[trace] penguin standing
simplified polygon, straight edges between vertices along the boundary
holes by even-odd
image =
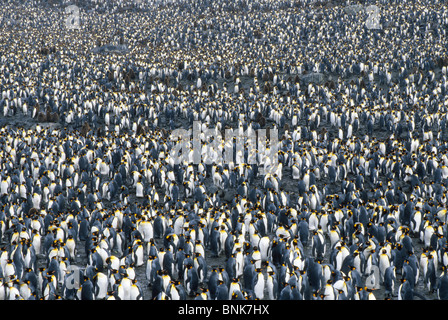
[[[275,273],[273,271],[269,271],[268,274],[266,282],[266,285],[268,293],[268,299],[271,300],[277,300],[278,296],[278,284]]]
[[[312,251],[313,257],[314,257],[319,260],[323,259],[325,255],[326,249],[324,236],[321,228],[319,226],[319,229],[315,231],[313,236],[312,239]]]
[[[207,286],[209,290],[210,294],[210,298],[213,300],[216,299],[216,293],[218,285],[219,275],[217,267],[212,267],[212,269],[210,275],[208,279]]]
[[[383,284],[384,282],[386,297],[390,297],[394,296],[395,284],[396,279],[395,266],[389,266],[385,271],[383,279],[384,279]]]
[[[143,291],[139,283],[138,284],[138,280],[135,279],[131,281],[132,283],[130,290],[130,297],[129,295],[130,300],[144,300],[144,296]]]
[[[142,241],[138,240],[136,240],[132,250],[133,260],[136,267],[139,267],[143,265],[144,263],[144,249]]]
[[[201,252],[195,252],[194,265],[195,269],[196,267],[198,278],[198,280],[200,284],[204,283],[207,278],[208,272],[207,265],[206,261],[202,255]]]
[[[94,277],[93,282],[94,286],[95,300],[102,300],[106,298],[108,290],[108,285],[109,283],[108,278],[105,274],[101,272],[97,272]]]
[[[184,285],[186,292],[189,296],[194,296],[198,289],[199,283],[199,279],[196,268],[192,264],[188,264],[186,267],[185,271],[184,280]]]
[[[257,268],[259,269],[254,270],[256,271],[256,274],[254,282],[254,293],[256,298],[262,300],[264,299],[264,294],[266,283],[264,276],[261,269]]]
[[[94,287],[92,282],[89,278],[84,276],[84,280],[81,287],[81,300],[95,300]]]
[[[379,262],[380,280],[382,284],[384,281],[386,271],[391,265],[390,259],[386,249],[382,249],[381,254],[380,253],[378,264]]]
[[[442,267],[442,273],[438,279],[437,290],[437,296],[439,300],[448,300],[448,275],[446,271],[446,267]]]
[[[216,292],[216,300],[228,300],[229,298],[229,289],[228,287],[222,279],[218,280],[218,284]]]

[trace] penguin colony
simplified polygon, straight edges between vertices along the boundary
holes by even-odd
[[[0,69],[0,201],[0,299],[164,300],[193,299],[278,299],[285,300],[448,299],[447,198],[448,165],[447,146],[447,50],[448,10],[446,1],[428,0],[359,2],[362,6],[372,4],[380,8],[382,29],[370,30],[365,27],[366,12],[348,13],[346,2],[326,1],[213,0],[173,1],[78,1],[82,19],[79,31],[66,29],[64,11],[69,1],[5,1],[0,8]],[[196,120],[219,133],[228,127],[241,131],[261,129],[279,130],[278,170],[261,176],[258,166],[245,163],[174,164],[170,132],[178,127],[190,128]],[[128,51],[121,54],[93,53],[91,49],[110,44],[126,44]]]

